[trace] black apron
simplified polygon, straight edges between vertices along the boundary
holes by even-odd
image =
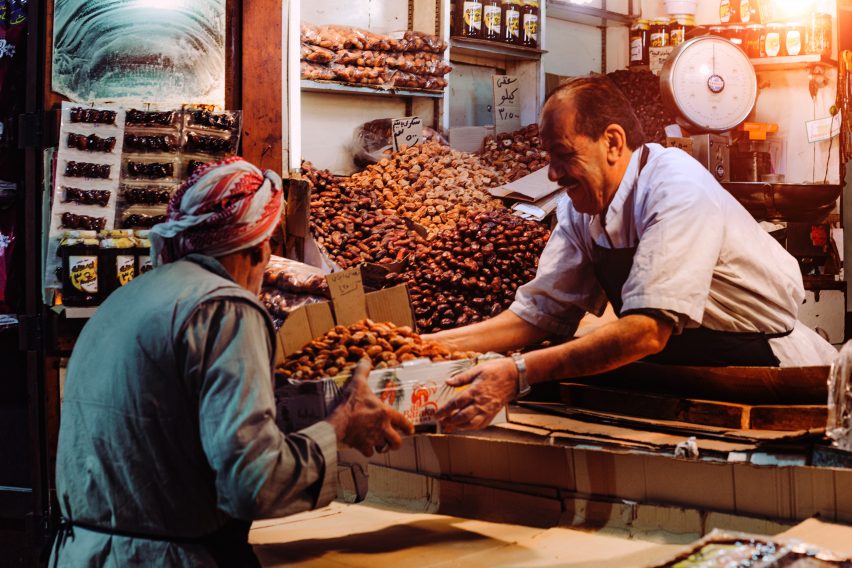
[[[198,537],[173,537],[138,533],[114,528],[102,527],[62,518],[56,534],[54,545],[54,566],[58,561],[61,545],[66,539],[74,537],[74,527],[80,528],[108,535],[175,543],[182,544],[191,544],[203,547],[206,551],[215,561],[217,566],[223,568],[260,568],[260,564],[251,546],[248,542],[248,533],[252,522],[230,519],[219,529],[209,534]]]
[[[693,366],[778,366],[780,362],[771,349],[768,339],[788,335],[792,330],[779,334],[727,332],[698,327],[685,329],[678,335],[672,335],[661,353],[647,357],[645,361],[662,364]],[[605,226],[605,210],[601,215],[601,225],[611,248],[602,247],[593,242],[592,261],[595,274],[617,316],[621,318],[623,286],[629,277],[637,247],[615,248]],[[649,149],[642,146],[639,167],[633,187],[625,202],[624,211],[632,211],[639,177],[648,160]]]

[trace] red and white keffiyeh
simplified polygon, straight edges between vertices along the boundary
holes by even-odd
[[[151,257],[156,265],[172,262],[194,252],[216,257],[228,254],[260,244],[270,236],[280,220],[284,204],[281,178],[271,170],[262,171],[239,156],[200,166],[181,186],[171,199],[168,208],[167,221],[154,226],[150,231]]]

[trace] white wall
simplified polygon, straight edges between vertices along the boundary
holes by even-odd
[[[550,17],[546,21],[546,44],[543,48],[548,51],[543,57],[544,72],[564,76],[583,75],[592,72],[601,72],[601,31],[595,27],[572,23]]]

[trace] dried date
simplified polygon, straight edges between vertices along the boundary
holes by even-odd
[[[160,179],[174,176],[174,164],[170,162],[140,162],[128,161],[127,166],[128,175],[136,177],[142,177],[152,179]]]
[[[171,197],[171,191],[157,186],[150,186],[148,187],[130,187],[125,189],[123,194],[125,201],[130,204],[159,205],[168,203]]]
[[[79,123],[102,124],[110,125],[114,124],[117,115],[116,111],[89,108],[75,107],[70,110],[70,121],[73,123]]]
[[[205,110],[195,110],[190,113],[193,124],[197,126],[206,127],[222,130],[232,130],[236,125],[236,117],[228,113],[215,113]]]
[[[132,151],[149,152],[153,151],[172,152],[177,149],[177,142],[175,136],[166,134],[160,135],[142,135],[126,134],[124,140],[124,147],[126,151]]]
[[[149,228],[157,224],[165,222],[167,219],[167,215],[150,215],[135,213],[124,216],[123,225],[130,228]]]
[[[233,144],[232,139],[215,136],[201,135],[190,132],[187,135],[186,149],[188,150],[209,153],[225,153],[233,151]]]
[[[174,111],[144,111],[136,109],[131,109],[127,111],[125,122],[127,126],[171,126],[174,121]]]

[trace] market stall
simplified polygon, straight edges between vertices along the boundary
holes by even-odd
[[[29,268],[39,300],[22,335],[39,363],[44,409],[33,421],[42,433],[43,517],[47,517],[64,367],[80,328],[109,293],[151,269],[147,229],[161,221],[170,197],[199,164],[235,155],[284,174],[289,200],[277,256],[267,268],[260,298],[274,319],[279,347],[275,381],[279,427],[289,433],[328,416],[359,359],[371,359],[371,390],[418,426],[399,452],[364,460],[344,451],[339,473],[341,499],[420,497],[433,511],[537,525],[603,526],[617,517],[652,530],[682,532],[692,540],[718,528],[760,533],[819,514],[829,522],[852,523],[852,462],[847,448],[826,438],[827,423],[838,441],[849,437],[847,383],[827,366],[783,369],[670,367],[639,363],[612,373],[552,383],[499,413],[482,433],[445,435],[437,431],[434,412],[457,394],[445,380],[477,364],[509,355],[455,349],[421,336],[487,320],[507,310],[518,288],[534,278],[564,189],[546,179],[549,158],[536,123],[546,97],[566,76],[605,73],[634,107],[649,141],[681,148],[695,158],[796,259],[808,292],[799,319],[838,346],[846,339],[847,288],[841,253],[848,208],[841,208],[850,140],[846,123],[849,85],[843,5],[819,1],[797,11],[785,2],[464,2],[415,0],[404,2],[205,2],[179,15],[192,39],[192,58],[158,36],[139,75],[131,48],[81,73],[93,46],[74,43],[80,22],[51,2],[44,83],[39,98],[49,118],[43,154],[30,156],[30,196],[43,194],[43,257]],[[98,34],[144,38],[144,27],[136,27],[140,14],[118,7],[113,19],[96,22]],[[577,335],[603,323],[587,317]]]

